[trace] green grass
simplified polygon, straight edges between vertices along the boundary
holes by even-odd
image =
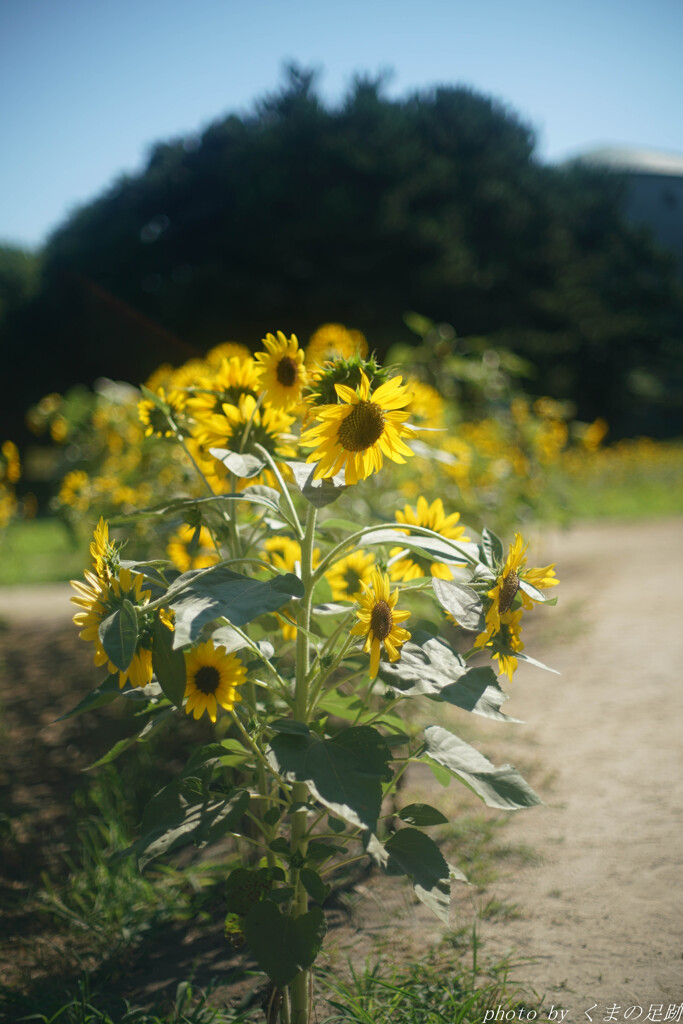
[[[589,479],[585,481],[573,481],[567,486],[566,501],[569,519],[588,519],[611,518],[621,520],[640,520],[678,516],[683,515],[683,473],[678,476],[653,476],[648,478],[645,474],[630,479],[610,480]]]
[[[0,586],[66,581],[81,576],[88,563],[87,543],[79,544],[60,519],[53,518],[43,518],[35,520],[12,523],[4,532],[0,531]]]
[[[481,1024],[488,1010],[502,1008],[504,1012],[534,1009],[540,1011],[540,1001],[535,994],[525,992],[510,976],[515,965],[507,961],[481,964],[477,934],[473,928],[468,945],[469,963],[461,958],[459,941],[457,955],[446,937],[440,946],[415,963],[395,965],[390,954],[367,962],[362,971],[350,967],[348,980],[342,979],[334,972],[320,972],[319,987],[333,1011],[330,1015],[320,1017],[321,1024]]]

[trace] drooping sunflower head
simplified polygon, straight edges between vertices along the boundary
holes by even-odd
[[[361,369],[361,379],[356,391],[345,385],[336,384],[334,388],[341,404],[320,406],[315,409],[316,420],[301,436],[301,446],[315,449],[307,458],[308,462],[318,461],[314,476],[318,478],[330,478],[344,468],[346,485],[352,485],[382,468],[384,455],[396,462],[402,463],[413,454],[402,438],[415,436],[414,431],[405,424],[409,414],[404,410],[410,400],[409,393],[400,376],[392,378],[372,392],[367,375]]]
[[[197,720],[206,710],[212,722],[216,721],[218,704],[230,712],[242,698],[237,688],[246,680],[246,669],[240,660],[232,653],[227,653],[225,646],[215,646],[211,639],[194,647],[185,653],[186,673],[186,714],[192,713]]]
[[[339,323],[327,323],[318,328],[310,338],[305,357],[307,366],[321,366],[329,360],[341,359],[357,355],[364,357],[368,351],[367,340],[361,331],[350,329]]]
[[[410,639],[411,634],[399,625],[409,617],[411,612],[397,609],[398,589],[391,593],[389,577],[376,566],[372,571],[370,584],[363,584],[364,592],[359,600],[360,607],[357,611],[358,622],[350,631],[351,635],[365,636],[364,653],[370,653],[369,678],[374,679],[378,672],[382,644],[391,663],[399,659],[402,645]]]
[[[308,374],[304,364],[304,353],[299,347],[297,338],[293,334],[289,339],[279,330],[276,337],[269,333],[263,340],[266,351],[255,354],[260,384],[265,400],[277,409],[290,409],[302,402],[302,391],[308,382]]]

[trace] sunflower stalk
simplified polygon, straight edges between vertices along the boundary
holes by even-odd
[[[297,631],[296,648],[296,678],[294,715],[296,720],[306,724],[308,719],[308,702],[310,659],[310,646],[307,634],[310,630],[311,611],[314,581],[313,574],[313,549],[317,511],[312,503],[308,506],[305,532],[301,547],[301,576],[304,592],[298,611],[298,622],[304,628]],[[305,855],[306,848],[308,787],[305,783],[295,782],[292,787],[293,803],[305,805],[293,813],[291,829],[291,847],[293,854]],[[308,1024],[310,1011],[308,971],[301,971],[290,984],[292,1024]],[[291,882],[295,891],[293,903],[293,918],[299,918],[308,912],[308,894],[301,881],[299,867],[291,867]]]

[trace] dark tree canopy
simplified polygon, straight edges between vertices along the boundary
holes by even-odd
[[[540,371],[530,390],[574,399],[583,418],[606,415],[617,432],[671,433],[681,381],[678,354],[683,333],[683,302],[673,263],[622,218],[620,181],[585,169],[552,169],[534,160],[534,133],[503,105],[463,87],[442,87],[396,100],[385,97],[381,81],[359,77],[339,107],[327,108],[318,97],[313,74],[290,67],[283,89],[256,104],[251,114],[218,119],[198,138],[156,144],[143,173],[118,180],[107,192],[72,215],[51,237],[44,253],[41,287],[0,325],[2,343],[21,372],[16,398],[23,405],[45,392],[104,375],[139,381],[162,360],[179,362],[229,338],[257,347],[265,331],[297,332],[302,341],[322,322],[336,320],[363,330],[380,354],[394,341],[409,338],[401,316],[410,309],[453,324],[459,335],[485,335],[531,359]]]

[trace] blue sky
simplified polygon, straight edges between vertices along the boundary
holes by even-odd
[[[248,110],[254,99],[278,87],[286,60],[319,69],[321,93],[330,104],[340,99],[356,72],[391,72],[386,93],[396,96],[437,84],[465,84],[502,100],[538,131],[538,156],[552,161],[599,144],[628,144],[683,153],[683,119],[680,104],[683,88],[683,2],[679,0],[445,0],[107,0],[0,0],[0,239],[29,246],[39,245],[72,209],[95,197],[122,173],[141,171],[150,146],[157,140],[191,134],[227,112]]]

